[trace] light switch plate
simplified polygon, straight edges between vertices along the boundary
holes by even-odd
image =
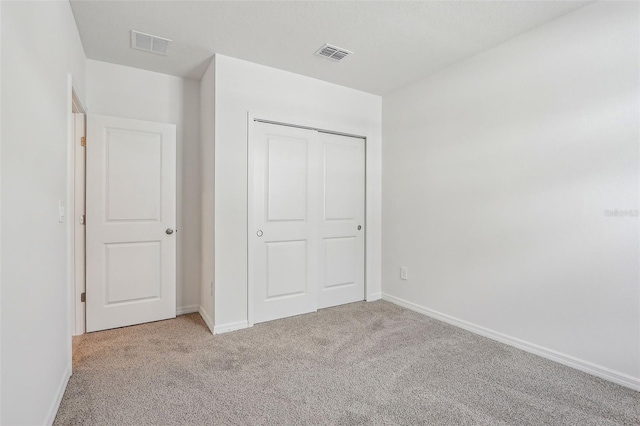
[[[400,267],[400,278],[403,280],[407,280],[408,278],[408,271],[407,267]]]

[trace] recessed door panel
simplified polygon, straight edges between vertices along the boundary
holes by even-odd
[[[268,220],[274,221],[281,220],[305,220],[307,215],[308,165],[307,140],[303,138],[290,138],[268,137],[268,177],[267,184]]]
[[[306,241],[284,241],[267,243],[267,300],[272,300],[278,298],[305,294],[307,286],[307,258]]]
[[[134,302],[161,298],[161,244],[159,240],[152,242],[122,243],[105,244],[105,261],[106,271],[105,280],[106,302],[107,306],[121,303]]]
[[[362,200],[361,193],[361,179],[353,179],[362,172],[361,167],[362,161],[361,157],[363,153],[358,146],[339,144],[335,141],[324,145],[325,162],[324,167],[325,174],[324,209],[324,220],[347,220],[356,218],[361,212],[362,208],[360,204]]]
[[[137,132],[120,129],[106,129],[106,151],[105,162],[106,198],[105,202],[107,211],[106,215],[107,221],[156,221],[161,220],[162,160],[162,134],[151,132]]]
[[[324,239],[324,250],[325,260],[324,264],[325,272],[324,288],[339,287],[344,286],[355,285],[358,279],[358,275],[356,269],[358,264],[357,259],[357,242],[355,237],[341,237],[337,238],[330,238]]]

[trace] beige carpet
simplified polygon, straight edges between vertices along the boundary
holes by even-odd
[[[390,302],[359,303],[323,310],[317,313],[261,324],[249,329],[216,336],[210,334],[197,313],[171,320],[90,334],[80,344],[74,364],[74,371],[55,421],[55,425],[317,425],[598,425],[640,425],[640,393],[619,386],[390,304]]]

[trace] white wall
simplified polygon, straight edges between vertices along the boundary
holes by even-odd
[[[178,243],[177,280],[177,301],[178,313],[197,311],[199,305],[200,285],[200,96],[200,83],[197,81],[99,61],[87,60],[87,105],[89,113],[102,114],[134,119],[177,124],[177,233]]]
[[[214,170],[215,152],[214,148],[215,126],[215,59],[211,61],[201,80],[200,91],[201,133],[201,176],[202,180],[201,193],[201,266],[200,313],[213,333],[215,316],[214,311],[215,304],[212,283],[215,268],[214,257]]]
[[[68,2],[2,2],[1,31],[1,105],[2,139],[1,180],[2,214],[0,222],[2,262],[2,298],[0,310],[2,343],[1,354],[1,423],[5,425],[27,425],[44,424],[52,421],[71,371],[69,367],[70,351],[69,281],[67,257],[68,222],[58,223],[58,203],[61,199],[67,206],[67,162],[69,134],[68,121],[70,110],[68,74],[72,73],[79,97],[84,101],[85,57],[72,13]]]
[[[640,389],[640,345],[639,222],[637,217],[607,217],[604,210],[639,209],[639,4],[603,2],[590,5],[383,98],[383,291],[387,298],[509,342]],[[399,266],[408,266],[409,281],[399,280]]]
[[[2,197],[2,155],[1,156],[2,148],[2,122],[1,93],[2,81],[1,77],[2,73],[2,33],[1,29],[2,25],[2,2],[0,2],[0,242],[2,241],[2,205],[1,201]],[[0,313],[0,424],[2,420],[2,405],[1,401],[2,397],[2,320],[2,316]],[[2,274],[2,270],[1,266],[2,262],[2,257],[1,253],[2,245],[0,244],[0,309],[2,305],[2,286],[1,282]]]
[[[215,327],[218,332],[247,325],[247,113],[252,112],[265,118],[368,136],[367,145],[367,300],[380,298],[380,193],[381,97],[303,76],[216,54],[215,61],[215,261]]]

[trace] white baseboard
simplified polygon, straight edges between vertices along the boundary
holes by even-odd
[[[68,383],[71,376],[71,370],[68,368],[66,368],[63,375],[61,383],[57,391],[56,396],[49,410],[46,421],[44,424],[48,425],[52,425],[54,422]]]
[[[483,336],[517,348],[601,378],[635,390],[640,391],[640,378],[636,378],[626,374],[618,372],[602,366],[586,361],[528,342],[495,331],[436,311],[396,297],[383,293],[382,299],[414,311]]]
[[[215,334],[220,334],[224,333],[238,330],[248,328],[248,321],[240,321],[236,322],[224,324],[215,326],[213,332]]]
[[[200,315],[212,333],[214,333],[214,325],[213,321],[201,306],[200,306],[198,311]]]
[[[367,302],[371,302],[376,301],[382,299],[382,293],[378,292],[376,293],[374,293],[368,296],[366,299]]]
[[[177,315],[181,315],[199,312],[199,305],[189,305],[187,306],[177,307],[176,314]]]

